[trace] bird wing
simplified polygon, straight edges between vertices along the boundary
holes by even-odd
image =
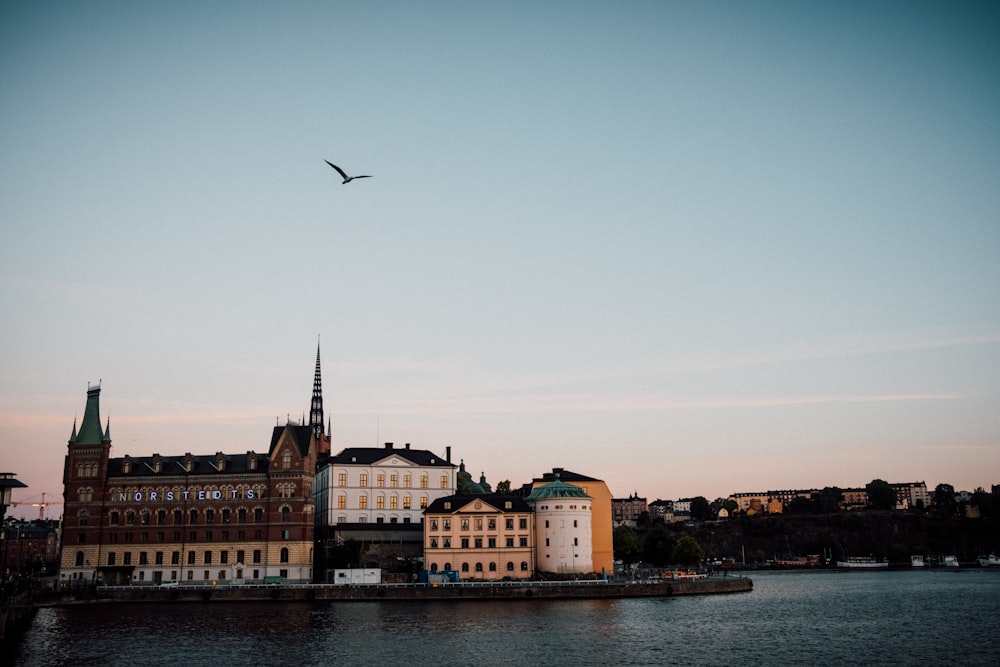
[[[364,178],[372,177],[369,175],[361,175],[353,177],[353,179]]]
[[[348,178],[347,174],[341,169],[332,163],[327,160],[324,160],[327,164],[337,171],[344,179]]]

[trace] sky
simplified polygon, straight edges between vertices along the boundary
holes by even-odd
[[[14,500],[59,499],[66,442],[84,410],[88,385],[101,383],[101,419],[110,421],[114,457],[267,451],[272,428],[308,413],[318,344],[322,355],[324,407],[332,422],[333,448],[408,443],[462,460],[471,474],[519,485],[557,466],[605,480],[614,495],[669,499],[793,488],[858,487],[871,481],[945,483],[968,490],[1000,483],[1000,6],[995,2],[284,2],[7,2],[0,5],[0,465],[27,485]],[[367,178],[343,185],[324,159]],[[9,513],[33,517],[31,505]]]

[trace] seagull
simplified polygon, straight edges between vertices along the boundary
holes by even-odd
[[[366,175],[352,176],[348,176],[342,169],[330,162],[326,160],[324,160],[327,164],[339,173],[344,179],[342,184],[346,184],[355,179],[362,178],[367,178],[372,176]]]

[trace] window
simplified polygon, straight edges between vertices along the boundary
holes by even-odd
[[[394,495],[390,497],[390,510],[394,510],[398,509],[398,497]]]
[[[282,506],[280,511],[281,513],[281,522],[290,522],[291,507],[286,506]]]
[[[156,552],[155,553],[155,564],[158,565],[163,565],[164,559],[164,552],[160,551]]]
[[[368,485],[368,474],[366,473],[360,473],[360,477],[359,486],[363,487],[367,487]]]
[[[468,549],[469,547],[469,538],[461,538],[461,542],[460,542],[462,550],[463,549]]]
[[[463,518],[460,520],[461,526],[461,530],[464,531],[468,531],[469,529],[469,519],[467,518]]]
[[[110,566],[114,566],[116,563],[116,553],[114,552],[110,552],[108,553],[108,557],[107,564]],[[77,564],[82,565],[82,562]]]
[[[338,486],[343,487],[347,486],[347,472],[339,472],[338,475]]]
[[[376,508],[380,510],[385,510],[385,498],[382,494],[376,497]]]
[[[510,572],[514,571],[514,566],[513,562],[508,561],[506,564],[506,571]]]
[[[290,469],[292,462],[292,455],[289,450],[285,450],[282,455],[282,469]]]
[[[451,548],[451,546],[450,537],[444,537],[443,540],[443,548]],[[445,569],[451,569],[447,567],[446,567]]]
[[[161,509],[157,511],[157,525],[166,525],[166,510]]]
[[[81,551],[76,552],[75,563],[76,566],[83,566],[84,562],[84,553]]]
[[[237,519],[238,523],[246,523],[247,517],[247,512],[246,508],[239,508],[237,511]]]
[[[487,546],[492,549],[496,548],[497,544],[496,538],[494,537],[489,537],[488,540]]]
[[[183,520],[183,514],[181,509],[175,509],[173,515],[173,524],[177,525],[181,524]]]
[[[393,489],[398,487],[398,475],[394,473],[390,475],[390,485]]]
[[[230,523],[231,517],[231,511],[228,507],[222,510],[222,523],[226,524]]]
[[[424,489],[428,488],[428,475],[424,474],[425,475],[421,475],[420,482],[420,488]]]
[[[431,538],[430,541],[430,548],[434,549],[438,548],[438,539],[436,538]]]
[[[508,548],[513,548],[514,546],[514,538],[512,537],[507,537],[506,540],[505,546]]]
[[[195,552],[193,551],[189,551],[187,555],[187,562],[190,566],[191,565],[195,564]]]
[[[261,563],[261,550],[257,549],[253,551],[253,558],[252,563],[257,564]],[[256,579],[256,575],[255,573],[255,577]]]
[[[573,522],[573,526],[574,528],[578,527],[578,523],[577,520],[574,519]]]
[[[404,496],[403,501],[403,510],[407,510],[411,509],[411,498],[408,496]]]
[[[474,539],[474,545],[476,549],[482,549],[483,547],[483,538],[479,537],[478,537]]]
[[[410,488],[411,486],[411,475],[406,473],[403,477],[403,484],[404,488]]]
[[[132,562],[132,553],[127,551],[123,555],[123,564],[126,565],[130,565]]]
[[[573,541],[574,546],[579,546],[577,537],[575,537],[574,536]]]
[[[528,571],[528,564],[526,561],[522,561],[520,565],[521,572],[522,571]]]
[[[229,552],[227,550],[224,550],[220,551],[220,563],[223,564],[228,564],[228,556]]]
[[[236,554],[236,558],[237,562],[241,564],[245,563],[245,551],[243,550],[238,550]]]
[[[359,497],[359,509],[367,509],[367,496],[363,495]]]
[[[480,533],[483,529],[483,522],[482,518],[476,518],[474,521],[475,530]]]
[[[88,525],[89,519],[89,515],[87,510],[81,510],[79,514],[79,525],[84,526]]]
[[[527,547],[528,545],[528,538],[526,537],[520,537],[519,540],[519,546],[522,547]]]
[[[493,531],[497,530],[496,529],[496,519],[494,518],[489,518],[487,523],[488,529],[488,530]]]
[[[550,546],[550,540],[549,538],[545,538],[545,546],[548,547]]]
[[[385,485],[385,474],[380,472],[377,476],[377,486],[380,487],[384,487]]]
[[[263,509],[259,507],[254,508],[254,520],[257,524],[263,521]]]
[[[519,529],[522,530],[526,530],[527,528],[527,519],[525,518],[520,518],[519,521]]]
[[[489,564],[489,568],[488,568],[490,572],[495,572],[497,571],[497,567],[495,562],[490,562]]]
[[[475,566],[475,570],[478,574],[479,573],[483,572],[483,567],[482,563],[478,562],[477,562]]]
[[[110,525],[119,525],[119,512],[113,510],[110,514]]]
[[[469,572],[469,564],[467,563],[463,563],[461,567],[461,571],[464,572]]]
[[[436,519],[431,519],[429,523],[429,529],[433,531],[437,531],[438,529],[438,520]]]
[[[142,565],[148,565],[148,557],[147,552],[144,551],[139,553],[139,564]]]
[[[340,494],[337,499],[337,509],[346,509],[347,505],[347,496],[344,494]]]
[[[514,528],[514,519],[512,518],[509,518],[505,519],[505,526],[506,530],[513,530]]]
[[[197,509],[193,509],[191,510],[190,511],[190,516],[189,523],[192,524],[196,524],[198,519],[198,511]]]
[[[444,489],[448,488],[448,476],[446,475],[441,475],[441,477],[440,488]]]
[[[451,520],[447,518],[446,518],[442,520],[442,527],[444,531],[450,531],[451,529]]]
[[[289,563],[289,552],[288,548],[282,548],[280,552],[280,563]]]
[[[126,521],[126,525],[134,525],[135,515],[133,511],[130,510],[126,512],[125,517]]]
[[[178,551],[173,551],[171,555],[171,564],[174,565],[179,565],[180,561],[180,552]]]

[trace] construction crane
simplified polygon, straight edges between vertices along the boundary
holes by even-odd
[[[44,520],[45,516],[45,507],[53,505],[63,505],[62,501],[46,501],[46,492],[40,493],[41,499],[40,501],[32,501],[33,498],[37,498],[39,496],[33,496],[25,501],[12,501],[10,506],[15,507],[20,505],[25,506],[39,507],[39,521]]]

